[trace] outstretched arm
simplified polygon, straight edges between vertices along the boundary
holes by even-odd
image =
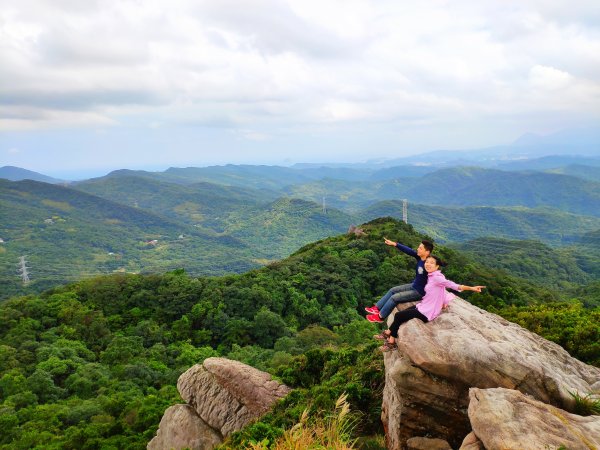
[[[384,243],[387,245],[394,246],[406,254],[413,257],[417,258],[418,256],[415,250],[411,248],[397,242],[395,242],[384,237]]]
[[[463,291],[468,290],[477,292],[481,293],[479,292],[483,291],[481,290],[486,288],[486,286],[475,286],[459,285],[460,291]]]

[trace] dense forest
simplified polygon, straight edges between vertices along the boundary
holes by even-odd
[[[182,269],[154,275],[116,274],[83,280],[34,295],[12,298],[0,304],[0,420],[3,431],[0,448],[69,448],[76,449],[143,448],[155,433],[163,411],[170,405],[181,401],[174,384],[182,371],[210,356],[226,356],[268,371],[293,388],[294,392],[259,422],[233,436],[229,446],[275,437],[297,422],[305,408],[317,415],[332,410],[339,396],[346,392],[351,410],[357,412],[355,432],[365,448],[377,448],[371,436],[381,435],[380,412],[383,377],[381,355],[370,337],[378,328],[363,319],[363,307],[369,305],[391,286],[412,280],[415,261],[383,243],[384,235],[414,247],[426,236],[416,233],[411,226],[392,219],[378,219],[362,226],[366,235],[345,234],[309,244],[282,261],[238,275],[215,277],[191,277]],[[465,284],[483,284],[489,287],[483,294],[464,294],[464,298],[479,306],[502,315],[565,347],[577,359],[600,366],[600,307],[584,307],[582,302],[597,297],[597,289],[559,293],[539,284],[490,267],[456,250],[440,246],[435,252],[450,262],[445,272],[448,277]]]

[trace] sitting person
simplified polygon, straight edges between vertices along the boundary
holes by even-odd
[[[385,340],[384,345],[379,349],[383,351],[388,351],[397,347],[396,342],[399,327],[404,323],[412,319],[418,319],[426,323],[438,317],[442,309],[446,307],[454,296],[446,291],[446,287],[457,291],[463,291],[467,290],[479,292],[486,286],[473,286],[459,285],[445,278],[440,269],[445,263],[435,256],[428,256],[425,262],[425,269],[428,274],[428,280],[425,289],[425,294],[419,303],[395,314],[394,320],[389,329],[374,337]]]
[[[371,322],[382,322],[393,310],[399,303],[411,302],[420,300],[425,293],[425,285],[427,282],[427,273],[424,268],[424,262],[433,249],[433,244],[429,241],[423,240],[416,251],[411,248],[388,239],[384,237],[384,241],[386,245],[394,246],[408,255],[416,258],[415,277],[411,283],[393,287],[373,306],[364,309],[369,313],[365,318]]]

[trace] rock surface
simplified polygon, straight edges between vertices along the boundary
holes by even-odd
[[[434,439],[422,437],[413,437],[407,441],[407,450],[452,450],[449,444],[445,441],[441,439]]]
[[[487,388],[502,387],[522,391],[541,401],[572,412],[575,404],[570,392],[589,393],[600,378],[600,369],[583,363],[572,357],[562,348],[519,326],[456,298],[448,309],[435,320],[426,324],[418,320],[413,320],[399,327],[398,351],[385,353],[386,379],[382,409],[382,416],[389,450],[403,448],[408,438],[425,435],[445,439],[454,448],[459,448],[464,438],[472,430],[467,413],[469,402],[468,392],[470,387]]]
[[[187,448],[199,450],[209,450],[220,444],[223,440],[222,436],[214,430],[198,417],[193,408],[188,405],[180,404],[169,407],[165,412],[161,420],[157,434],[149,443],[147,447],[150,450],[176,449]]]
[[[289,393],[289,388],[272,379],[270,375],[242,363],[224,358],[207,358],[202,365],[195,365],[180,376],[177,385],[181,397],[186,401],[188,405],[177,405],[167,409],[161,421],[157,435],[148,445],[148,449],[210,449],[221,443],[224,438],[260,417],[272,408],[274,403]]]
[[[473,432],[471,432],[465,437],[459,450],[485,450],[483,444]]]
[[[518,391],[501,388],[481,390],[473,387],[470,391],[470,401],[468,412],[475,435],[481,440],[486,450],[518,450],[522,449],[537,450],[557,449],[562,446],[571,450],[588,450],[600,447],[600,416],[590,416],[584,417],[575,415],[527,396]]]

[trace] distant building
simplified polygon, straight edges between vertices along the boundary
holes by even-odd
[[[156,245],[158,244],[158,240],[149,240],[151,241],[147,241],[146,244],[155,246]]]
[[[47,224],[53,224],[54,222],[55,221],[51,218],[47,219],[46,219],[43,221]]]
[[[5,242],[1,237],[0,240],[0,244],[3,244]]]

